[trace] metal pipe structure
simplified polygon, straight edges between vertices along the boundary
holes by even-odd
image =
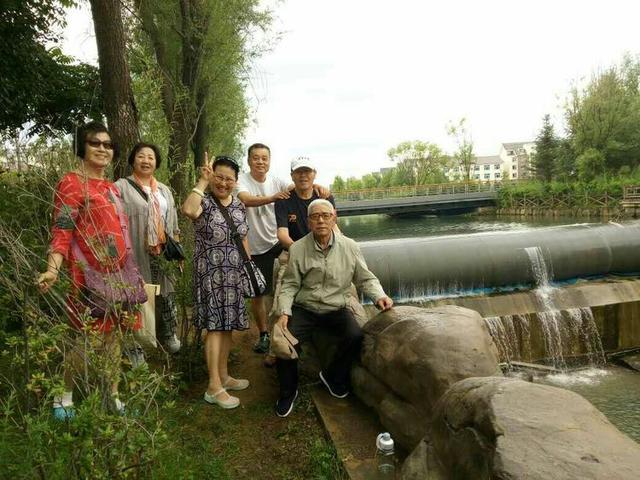
[[[511,286],[535,285],[546,272],[550,280],[558,281],[611,274],[630,274],[640,272],[640,222],[622,224],[582,224],[517,231],[483,233],[464,235],[415,238],[362,242],[360,246],[370,269],[376,274],[388,294],[397,299],[415,299],[475,291],[480,293]]]

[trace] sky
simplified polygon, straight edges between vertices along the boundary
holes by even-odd
[[[434,142],[450,153],[456,146],[445,130],[448,123],[465,117],[471,131],[476,155],[498,155],[500,143],[534,140],[546,113],[551,114],[558,133],[564,133],[563,104],[572,84],[587,81],[594,72],[619,62],[625,52],[640,53],[640,37],[637,26],[640,3],[632,1],[551,0],[394,0],[292,0],[274,3],[274,31],[281,37],[272,50],[252,65],[247,93],[252,106],[252,120],[245,136],[246,145],[259,141],[272,147],[272,172],[287,179],[292,157],[306,155],[316,163],[318,183],[330,184],[335,175],[358,176],[392,165],[385,152],[406,139]],[[87,61],[96,61],[93,27],[86,9],[70,11],[64,51]]]

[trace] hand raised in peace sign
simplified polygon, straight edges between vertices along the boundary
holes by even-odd
[[[208,151],[205,151],[204,161],[203,166],[200,167],[200,179],[209,183],[209,182],[213,175],[212,161],[209,160]]]

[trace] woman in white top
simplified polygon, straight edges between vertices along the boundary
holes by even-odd
[[[160,151],[156,145],[147,143],[137,143],[129,154],[128,161],[133,171],[129,177],[119,179],[115,184],[120,192],[129,221],[132,244],[136,260],[145,282],[160,285],[160,294],[156,299],[156,333],[158,338],[165,346],[170,353],[176,353],[181,345],[176,335],[177,321],[177,310],[174,298],[174,280],[164,267],[161,258],[168,234],[177,241],[180,233],[174,199],[169,187],[155,179],[154,174],[161,163]]]

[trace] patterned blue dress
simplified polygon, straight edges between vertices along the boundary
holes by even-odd
[[[211,195],[207,193],[202,201],[203,212],[194,222],[195,245],[193,271],[193,287],[194,299],[193,320],[196,328],[211,331],[220,331],[243,330],[249,328],[246,309],[242,291],[242,258],[232,237],[228,225]],[[248,230],[245,206],[234,196],[227,208],[241,238],[246,237]]]

